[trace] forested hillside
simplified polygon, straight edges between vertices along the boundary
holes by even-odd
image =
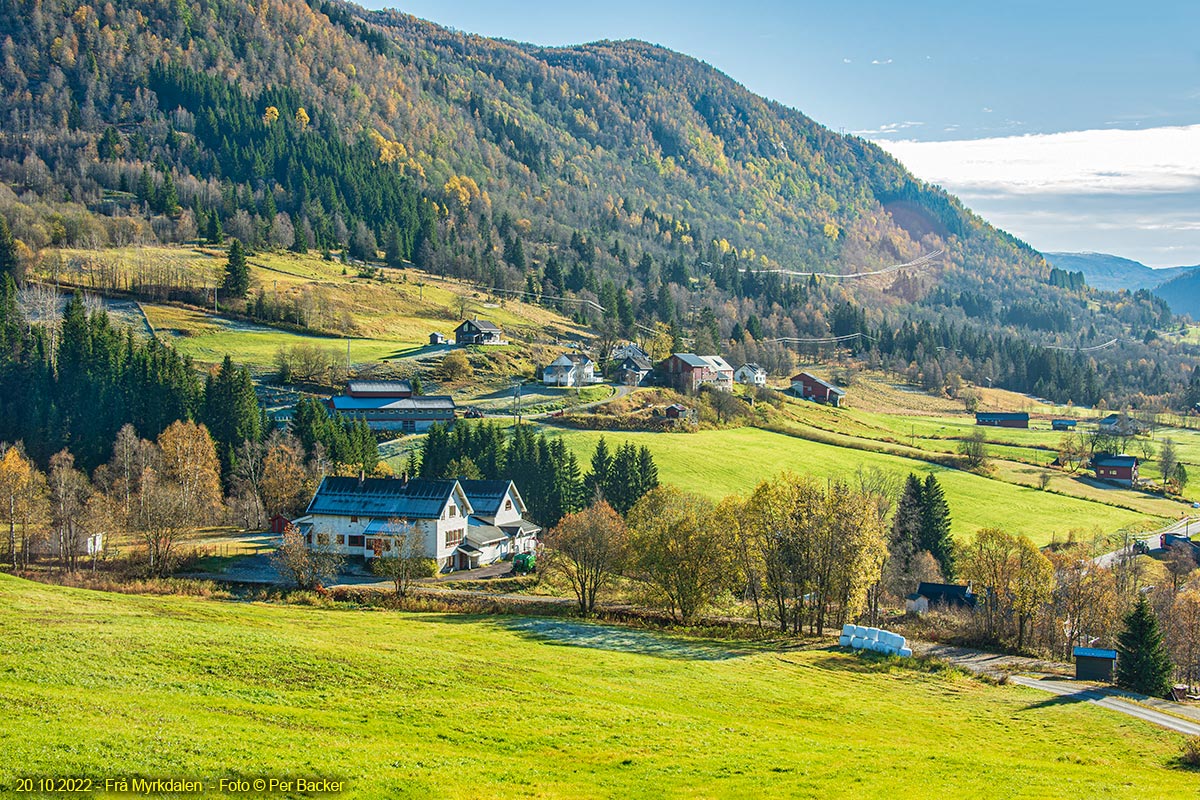
[[[1150,295],[1103,294],[1055,277],[1033,249],[986,224],[946,193],[916,180],[870,142],[830,131],[798,112],[757,97],[726,76],[692,58],[639,42],[606,42],[567,48],[538,48],[454,32],[396,12],[373,12],[327,0],[210,0],[82,4],[69,0],[1,0],[0,213],[11,230],[8,272],[38,277],[54,247],[239,240],[252,248],[314,249],[388,261],[473,279],[501,293],[527,293],[619,336],[662,322],[690,349],[786,366],[785,339],[848,336],[851,348],[940,389],[960,377],[1076,402],[1145,405],[1185,402],[1185,354],[1155,333],[1174,324],[1168,308]],[[843,280],[794,274],[878,272],[876,277]],[[931,263],[887,272],[887,267],[937,253]],[[1103,351],[1073,352],[1117,339]]]

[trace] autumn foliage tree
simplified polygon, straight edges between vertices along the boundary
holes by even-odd
[[[566,578],[576,596],[579,612],[586,615],[593,612],[598,594],[621,571],[629,552],[629,536],[624,520],[605,500],[597,498],[588,508],[567,515],[547,533],[544,542],[548,558],[548,568]]]

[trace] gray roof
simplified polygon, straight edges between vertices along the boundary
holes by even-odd
[[[653,365],[648,358],[634,354],[626,357],[622,362],[620,368],[627,370],[644,371],[648,372],[653,370]]]
[[[500,327],[489,321],[477,319],[473,319],[467,320],[460,324],[460,328],[469,323],[473,325],[481,331],[486,331],[503,332]]]
[[[524,513],[525,508],[523,501],[513,482],[509,480],[478,480],[460,479],[459,483],[472,507],[475,516],[485,516],[494,517],[498,511],[504,497],[511,487],[518,509]]]
[[[440,411],[452,411],[457,407],[451,396],[416,396],[405,398],[373,397],[356,398],[344,395],[332,397],[333,408],[338,411],[352,413],[356,411],[377,410]]]
[[[395,478],[367,478],[326,476],[322,481],[308,507],[306,513],[340,516],[360,516],[376,518],[437,519],[457,486],[456,480],[413,479],[406,481]],[[468,508],[464,509],[464,515],[472,512],[468,502]]]
[[[510,536],[500,528],[490,525],[472,525],[468,527],[466,534],[466,540],[472,545],[480,547],[507,540]]]
[[[743,363],[743,364],[738,368],[739,372],[742,369],[748,369],[755,372],[766,372],[760,365],[752,362]]]
[[[700,356],[690,353],[675,353],[674,356],[689,366],[695,368],[711,368],[711,365]]]
[[[347,385],[346,392],[360,392],[383,393],[387,392],[400,393],[412,393],[412,387],[411,382],[407,380],[350,380]]]

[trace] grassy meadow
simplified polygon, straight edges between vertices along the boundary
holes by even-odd
[[[790,649],[700,641],[562,619],[395,613],[109,594],[44,586],[0,574],[0,693],[7,709],[0,727],[0,786],[8,793],[19,776],[192,778],[321,777],[346,781],[344,797],[890,797],[910,795],[955,797],[1183,797],[1195,792],[1195,774],[1175,767],[1179,737],[1137,720],[1086,704],[1062,703],[1029,688],[989,685],[953,672],[925,672],[869,661],[823,648]]]
[[[626,439],[639,446],[648,446],[654,455],[662,481],[715,498],[748,491],[761,480],[786,470],[821,477],[853,478],[859,469],[877,468],[901,481],[908,473],[935,474],[944,489],[953,516],[952,531],[957,538],[967,537],[984,527],[999,527],[1014,533],[1023,533],[1040,546],[1074,532],[1077,539],[1089,540],[1098,534],[1109,534],[1126,527],[1136,528],[1162,522],[1161,518],[1107,504],[989,478],[911,458],[836,446],[755,428],[704,430],[693,433],[607,432],[548,429],[562,437],[585,466],[599,437],[604,434],[612,447]]]
[[[310,335],[213,316],[210,311],[143,302],[148,322],[182,352],[202,363],[218,363],[227,353],[237,361],[258,368],[270,367],[277,348],[305,342],[345,350],[345,337],[351,338],[351,362],[358,364],[419,353],[433,331],[449,335],[464,316],[478,316],[497,323],[513,336],[547,336],[578,340],[584,336],[583,329],[554,311],[516,300],[494,298],[464,282],[407,269],[378,269],[373,277],[360,276],[359,267],[322,259],[321,255],[266,251],[250,255],[251,297],[262,291],[270,299],[303,309],[310,325],[333,336]],[[92,277],[82,264],[102,264],[105,273],[118,275],[122,282],[162,273],[198,287],[210,286],[222,276],[227,253],[221,248],[161,246],[59,251],[58,276],[87,287]]]

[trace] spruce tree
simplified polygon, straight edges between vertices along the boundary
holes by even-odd
[[[1163,697],[1171,690],[1172,666],[1156,618],[1144,596],[1139,596],[1137,604],[1124,619],[1124,628],[1118,638],[1118,656],[1116,674],[1117,686],[1154,697]]]
[[[921,550],[921,536],[923,520],[923,486],[920,478],[914,473],[910,473],[906,481],[893,518],[891,536],[893,555],[904,554],[909,558]]]
[[[919,549],[929,551],[938,562],[946,579],[950,579],[954,574],[954,546],[950,531],[951,518],[949,508],[943,491],[935,477],[931,473],[926,479],[922,488],[922,507]]]
[[[222,288],[226,292],[238,298],[244,297],[249,287],[249,270],[243,246],[240,240],[234,238],[230,245],[225,277]]]
[[[612,461],[605,439],[601,436],[597,444],[591,460],[591,470],[585,481],[585,486],[588,494],[594,496],[598,491],[603,494],[607,488]]]

